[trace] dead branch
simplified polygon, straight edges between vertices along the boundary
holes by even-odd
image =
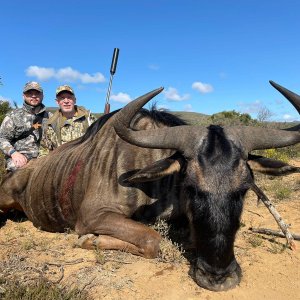
[[[255,233],[265,234],[267,235],[271,235],[279,237],[285,238],[285,236],[281,231],[271,230],[273,229],[261,228],[253,228],[251,227],[248,229]],[[294,240],[300,240],[300,236],[299,234],[295,234],[291,233],[292,236]]]
[[[258,186],[257,187],[255,183],[253,183],[251,187],[251,189],[255,192],[259,199],[263,202],[275,219],[280,228],[285,236],[288,244],[292,250],[296,250],[296,245],[291,234],[288,229],[288,225],[285,223],[273,204],[272,203]]]

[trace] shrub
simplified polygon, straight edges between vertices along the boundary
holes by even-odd
[[[1,124],[6,114],[12,109],[9,102],[7,101],[0,101],[0,124]]]
[[[279,200],[284,200],[290,198],[292,192],[290,188],[286,186],[280,186],[276,188],[275,193],[275,197]]]
[[[252,119],[250,115],[246,113],[240,113],[233,110],[234,111],[225,111],[218,113],[214,114],[210,117],[212,124],[221,125],[221,126],[228,125],[254,125],[258,122],[257,121]]]
[[[264,150],[264,156],[268,158],[284,161],[282,162],[288,162],[289,158],[287,154],[287,153],[284,152],[279,150],[280,149],[268,149]]]
[[[12,109],[8,101],[0,101],[0,126],[6,114]],[[1,150],[0,153],[0,184],[2,180],[5,173],[6,173],[5,168],[5,161],[4,156]]]
[[[261,155],[265,157],[273,159],[280,160],[284,162],[287,162],[292,159],[300,157],[300,144],[296,145],[295,145],[282,148],[270,149],[255,151],[253,152],[256,154]]]

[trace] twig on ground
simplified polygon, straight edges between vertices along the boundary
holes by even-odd
[[[279,237],[285,238],[285,236],[281,231],[271,230],[273,229],[261,228],[253,228],[251,227],[248,229],[255,233],[265,234],[267,235],[271,235]],[[300,236],[299,234],[295,234],[291,233],[292,236],[294,240],[300,240]]]
[[[81,289],[81,291],[82,291],[93,282],[96,278],[96,276],[95,276],[90,280],[88,280],[90,281],[86,283]]]
[[[50,281],[55,284],[56,284],[60,283],[64,276],[64,266],[68,265],[72,265],[77,264],[84,262],[84,259],[81,258],[73,261],[71,261],[58,263],[52,262],[46,262],[45,265],[49,265],[59,267],[61,275],[60,276],[56,281]]]
[[[64,276],[64,267],[62,266],[60,266],[60,270],[61,274],[59,278],[55,281],[52,281],[52,283],[57,284],[59,284],[63,278]]]
[[[255,212],[254,212],[250,210],[247,210],[247,211],[260,217],[264,218],[265,217],[260,214]]]
[[[255,183],[253,183],[251,187],[251,189],[255,192],[259,199],[263,202],[275,219],[280,228],[285,236],[288,244],[292,250],[296,250],[296,245],[291,234],[288,229],[288,225],[285,223],[273,204],[272,203],[258,186],[257,187]]]
[[[117,260],[113,259],[107,259],[106,262],[114,262],[124,264],[132,264],[132,262],[126,261]]]
[[[85,262],[83,258],[78,259],[73,261],[63,262],[58,263],[52,262],[47,262],[44,264],[52,265],[60,267],[60,266],[69,265],[78,264],[84,262]]]

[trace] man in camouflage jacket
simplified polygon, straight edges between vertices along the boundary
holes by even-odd
[[[49,116],[49,112],[46,112],[45,107],[42,103],[43,97],[43,90],[40,84],[36,82],[29,82],[25,84],[23,91],[23,98],[24,102],[22,108],[18,108],[7,114],[2,123],[0,129],[0,150],[4,153],[6,161],[6,169],[9,171],[13,171],[23,166],[32,159],[38,157],[40,141],[41,140],[43,127]]]
[[[64,85],[57,88],[56,93],[56,102],[59,108],[48,121],[46,127],[41,144],[39,156],[44,156],[59,146],[67,142],[71,141],[80,137],[85,133],[87,129],[96,119],[95,117],[90,114],[91,113],[84,108],[75,105],[76,101],[75,93],[71,87],[67,85]]]

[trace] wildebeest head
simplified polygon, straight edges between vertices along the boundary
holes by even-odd
[[[199,126],[182,126],[162,128],[155,130],[134,131],[130,126],[131,121],[136,114],[149,100],[163,90],[160,88],[141,97],[130,103],[117,114],[114,127],[120,137],[130,143],[140,147],[177,150],[175,154],[141,170],[129,178],[128,181],[135,182],[152,181],[174,173],[180,173],[181,186],[182,186],[180,199],[185,207],[185,212],[189,220],[191,233],[196,246],[197,260],[191,272],[192,276],[199,285],[205,288],[216,291],[226,290],[234,287],[241,281],[241,270],[235,258],[234,251],[234,242],[236,233],[239,227],[245,193],[254,185],[253,174],[252,170],[279,175],[295,171],[293,167],[283,163],[248,154],[253,150],[282,147],[300,142],[300,126],[284,130],[240,126],[230,127],[211,126],[207,127]],[[300,111],[300,100],[299,96],[273,82],[269,82],[277,89]]]

